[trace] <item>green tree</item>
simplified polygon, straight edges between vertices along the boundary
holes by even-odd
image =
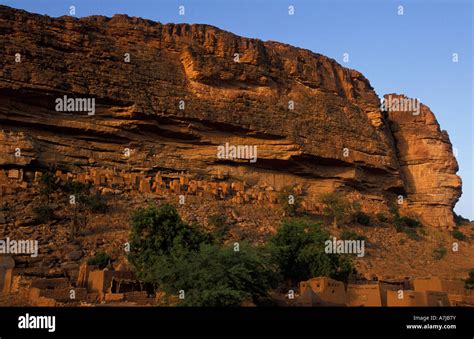
[[[222,214],[213,214],[208,217],[208,223],[214,228],[213,233],[214,237],[215,237],[217,242],[222,243],[227,237],[228,236],[231,225],[226,215]]]
[[[347,255],[329,254],[325,252],[325,242],[330,239],[330,235],[321,228],[321,223],[313,223],[305,219],[293,219],[284,221],[275,235],[271,238],[268,246],[277,261],[283,276],[292,280],[293,283],[313,277],[318,276],[327,276],[341,280],[346,280],[350,274],[354,271],[351,260]]]
[[[212,236],[199,230],[197,226],[193,225],[189,225],[182,221],[174,206],[166,204],[159,207],[151,206],[147,208],[142,208],[136,211],[132,216],[132,230],[130,236],[130,247],[129,260],[135,267],[138,276],[146,281],[153,281],[153,276],[150,275],[151,270],[159,259],[164,256],[170,256],[173,251],[176,252],[175,248],[184,248],[190,251],[198,251],[201,244],[212,242]]]
[[[323,212],[325,215],[330,216],[333,220],[333,227],[337,229],[337,224],[338,220],[342,218],[346,212],[346,211],[350,209],[351,205],[347,200],[341,193],[337,192],[329,192],[321,194],[321,201],[325,206]]]
[[[208,306],[212,307],[231,306],[239,306],[245,301],[258,302],[259,298],[267,296],[268,290],[276,286],[279,281],[278,268],[271,260],[269,254],[264,249],[252,247],[249,243],[241,242],[239,246],[239,251],[235,251],[233,244],[220,247],[214,244],[203,244],[197,252],[187,250],[179,246],[173,248],[169,256],[162,256],[155,264],[152,275],[154,279],[167,294],[175,295],[184,290],[185,298],[179,301],[182,306]]]
[[[92,213],[103,213],[107,212],[109,208],[107,200],[104,196],[101,196],[98,192],[94,195],[79,195],[79,202],[88,210]]]

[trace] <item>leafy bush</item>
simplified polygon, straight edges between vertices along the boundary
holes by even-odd
[[[110,260],[110,259],[109,255],[104,252],[100,252],[95,255],[95,256],[88,259],[87,264],[89,265],[98,266],[99,269],[104,269],[108,264]]]
[[[397,205],[394,205],[390,207],[390,213],[391,213],[396,227],[405,227],[416,228],[420,228],[422,225],[418,220],[407,216],[400,216]]]
[[[390,210],[392,214],[393,220],[394,225],[397,232],[404,232],[410,238],[414,240],[420,240],[421,238],[420,234],[418,234],[417,229],[421,229],[422,225],[419,221],[413,218],[406,216],[400,216],[398,210],[395,206],[392,206]]]
[[[154,277],[150,275],[151,270],[162,256],[170,256],[173,251],[177,252],[175,248],[184,248],[188,251],[198,251],[201,244],[208,243],[212,243],[212,236],[201,231],[195,226],[190,226],[182,221],[174,206],[166,204],[159,207],[151,206],[147,208],[141,208],[133,213],[132,218],[132,230],[130,236],[130,252],[128,256],[129,260],[135,267],[139,278],[148,281],[153,281]]]
[[[389,207],[389,211],[392,216],[392,217],[396,218],[394,217],[400,217],[398,207],[396,205],[392,205]]]
[[[49,221],[53,220],[55,217],[54,211],[52,207],[48,205],[40,205],[42,206],[35,207],[33,210],[34,214],[35,214],[34,218],[34,222],[38,224],[46,223]]]
[[[179,301],[182,306],[208,306],[212,307],[231,306],[239,306],[245,301],[257,302],[259,298],[267,295],[267,291],[276,285],[280,279],[277,273],[277,266],[271,262],[270,256],[259,249],[254,248],[247,243],[241,242],[239,251],[235,252],[233,244],[222,247],[217,245],[203,244],[197,252],[190,251],[177,247],[173,249],[171,255],[162,257],[157,261],[152,274],[154,279],[167,294],[177,294],[181,290],[185,292],[185,298]]]
[[[415,229],[404,227],[403,226],[402,230],[410,239],[415,240],[420,240],[422,238]]]
[[[469,276],[465,281],[465,288],[470,289],[474,289],[474,269],[471,269],[469,272]]]
[[[290,217],[295,217],[298,211],[298,207],[296,203],[296,198],[295,201],[292,205],[288,202],[288,198],[286,198],[286,202],[283,203],[284,215]]]
[[[418,220],[405,216],[401,217],[400,216],[399,220],[404,226],[412,228],[419,228],[422,226],[420,222]]]
[[[217,241],[221,243],[225,240],[231,227],[227,217],[225,215],[221,214],[213,214],[208,217],[208,223],[214,227],[214,231],[213,233]]]
[[[464,235],[461,231],[457,230],[453,230],[451,233],[454,238],[461,241],[466,241],[467,239],[466,235]]]
[[[345,197],[341,193],[337,192],[328,192],[330,193],[325,193],[321,195],[321,201],[325,206],[323,210],[324,214],[333,218],[333,227],[336,228],[338,220],[343,217],[346,212],[350,209],[351,205]]]
[[[328,276],[336,279],[347,280],[348,276],[354,271],[350,258],[346,255],[330,254],[325,253],[325,241],[330,239],[330,235],[322,229],[320,223],[313,223],[304,219],[285,220],[276,233],[270,240],[268,246],[277,261],[283,276],[296,282],[318,276]]]
[[[91,184],[85,184],[80,182],[74,181],[67,181],[62,184],[61,189],[64,192],[69,194],[76,195],[86,194],[90,189]]]
[[[79,195],[79,202],[81,203],[88,209],[93,213],[104,213],[108,211],[109,206],[106,198],[97,193],[96,194],[91,196],[85,195]]]
[[[358,211],[352,215],[352,219],[353,221],[365,226],[369,225],[370,223],[370,216],[365,213],[361,211]]]
[[[367,237],[360,235],[355,232],[347,230],[345,230],[341,233],[340,238],[343,240],[362,240],[367,241]]]
[[[296,198],[296,195],[295,195],[291,186],[286,186],[288,187],[284,187],[278,197],[278,201],[282,207],[282,208],[284,212],[284,216],[289,217],[293,217],[297,215],[299,207],[299,202]],[[290,195],[292,195],[293,196],[292,203],[290,203]]]
[[[376,216],[378,220],[378,221],[382,222],[386,222],[388,221],[388,217],[383,213],[377,213]]]
[[[447,250],[443,245],[439,245],[433,252],[433,258],[436,260],[440,260],[446,255],[447,251]]]

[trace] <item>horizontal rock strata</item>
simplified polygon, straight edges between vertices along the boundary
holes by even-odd
[[[385,211],[401,194],[405,199],[401,209],[405,213],[414,213],[428,225],[450,227],[454,226],[452,209],[460,195],[461,182],[456,175],[457,167],[446,132],[441,132],[434,116],[426,106],[422,106],[420,115],[416,116],[381,110],[380,101],[367,79],[359,72],[343,67],[333,60],[322,55],[276,42],[244,38],[208,25],[163,24],[118,14],[111,18],[96,16],[79,19],[70,17],[51,18],[0,6],[0,88],[0,167],[6,170],[42,171],[51,167],[76,175],[109,169],[153,177],[159,172],[184,173],[198,181],[224,177],[230,182],[245,182],[245,187],[279,192],[297,186],[301,198],[310,210],[322,192],[339,190],[360,201],[366,211]],[[218,157],[218,147],[226,144],[256,147],[257,161]],[[64,98],[94,100],[94,111],[80,110],[58,109],[58,99]]]

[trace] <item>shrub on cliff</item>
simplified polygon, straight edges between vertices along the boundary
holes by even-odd
[[[361,211],[359,211],[352,214],[352,221],[360,224],[361,225],[368,226],[370,223],[370,216],[365,213]]]
[[[208,223],[214,228],[213,233],[214,236],[217,242],[222,243],[228,236],[229,231],[231,227],[231,225],[226,215],[222,214],[213,214],[208,217]]]
[[[443,245],[439,245],[438,247],[434,249],[433,254],[433,258],[436,260],[441,260],[446,255],[447,251],[446,247]]]
[[[107,212],[109,208],[107,200],[105,197],[100,195],[101,194],[96,193],[95,195],[80,195],[79,198],[79,202],[84,205],[84,207],[93,213],[103,213]]]
[[[61,190],[66,193],[72,195],[76,195],[85,194],[89,191],[91,186],[89,183],[87,184],[75,181],[66,181],[68,182],[63,182],[61,186]]]
[[[465,281],[465,288],[470,289],[474,289],[474,269],[471,269],[469,272],[469,276]]]
[[[378,221],[382,222],[386,222],[388,221],[388,217],[383,213],[377,213],[376,216],[378,220]]]
[[[350,208],[351,206],[347,199],[339,192],[329,192],[327,193],[323,193],[320,198],[321,202],[325,205],[324,208],[323,213],[333,219],[333,227],[336,228],[338,220],[340,220],[344,215]]]
[[[345,230],[341,233],[340,238],[343,240],[362,240],[366,241],[368,240],[366,236],[357,234],[357,233],[352,231],[346,230]]]
[[[416,219],[407,216],[403,216],[399,218],[399,222],[406,227],[413,228],[419,228],[422,226],[420,222]]]
[[[278,197],[278,201],[280,204],[286,217],[293,217],[297,215],[299,207],[299,202],[296,198],[296,195],[294,194],[291,186],[286,186],[288,187],[284,187]]]
[[[420,221],[414,218],[406,216],[400,216],[398,208],[396,205],[390,207],[390,213],[392,214],[392,218],[394,223],[396,227],[401,228],[401,227],[418,228],[422,227],[422,225]]]
[[[37,224],[42,224],[47,222],[53,220],[55,216],[54,211],[52,207],[48,205],[43,205],[33,208],[34,216],[34,223]]]
[[[402,232],[406,234],[410,238],[414,240],[419,240],[423,237],[416,231],[422,227],[421,222],[414,218],[406,216],[400,216],[397,206],[393,206],[389,209],[392,215],[392,220],[394,225],[397,232]]]
[[[345,281],[354,270],[350,259],[347,255],[331,254],[325,253],[325,241],[330,239],[330,235],[322,229],[320,223],[313,223],[305,219],[292,219],[284,221],[276,233],[271,239],[268,246],[277,261],[283,276],[289,279],[294,283],[317,276],[326,276]]]
[[[100,269],[104,269],[108,264],[110,260],[110,258],[108,254],[104,252],[100,252],[95,255],[95,256],[88,259],[87,264],[90,265],[96,266]]]
[[[451,233],[454,238],[461,241],[466,241],[468,239],[466,235],[460,231],[456,229],[451,232]]]

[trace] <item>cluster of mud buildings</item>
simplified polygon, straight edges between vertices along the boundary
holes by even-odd
[[[282,192],[269,185],[249,185],[245,181],[231,180],[225,176],[200,179],[184,173],[166,173],[158,172],[151,175],[141,172],[120,172],[112,169],[100,168],[91,168],[86,172],[78,174],[56,170],[53,174],[63,182],[79,182],[85,184],[92,184],[94,189],[104,194],[124,192],[136,192],[142,194],[155,194],[160,195],[169,194],[179,196],[196,196],[208,199],[225,200],[237,204],[251,204],[255,203],[270,206],[288,201],[288,194],[300,196],[298,206],[306,211],[321,211],[323,207],[319,200],[312,196],[304,193],[303,185],[293,185],[291,192],[286,192],[284,197]],[[21,191],[33,190],[43,173],[38,171],[30,171],[19,168],[6,170],[0,168],[0,196],[12,194]]]
[[[0,256],[0,292],[3,297],[11,296],[29,305],[40,306],[87,306],[104,304],[115,305],[161,305],[163,296],[154,285],[141,282],[135,278],[134,273],[125,268],[114,270],[100,270],[86,264],[81,264],[77,277],[72,277],[59,273],[55,274],[42,272],[35,269],[16,269],[13,258],[6,256]],[[434,277],[397,280],[373,281],[360,284],[351,283],[347,284],[325,277],[317,277],[300,283],[299,292],[296,296],[288,301],[287,306],[474,306],[474,290],[465,289],[463,281],[446,280]]]
[[[166,174],[159,172],[151,176],[137,172],[122,172],[118,173],[107,169],[93,169],[89,172],[80,174],[64,173],[58,169],[54,174],[64,182],[75,181],[86,184],[93,184],[96,188],[100,187],[105,192],[113,192],[113,189],[121,189],[139,192],[144,194],[151,193],[162,194],[167,193],[179,195],[193,195],[207,198],[228,199],[235,203],[241,204],[258,201],[268,203],[278,203],[278,193],[268,188],[263,189],[247,187],[244,182],[231,182],[223,180],[196,180],[187,175],[178,173],[170,173]],[[22,169],[11,169],[9,170],[0,170],[0,195],[14,194],[16,190],[29,188],[33,183],[38,182],[41,172],[26,172]]]
[[[325,277],[317,277],[300,283],[299,296],[295,299],[294,304],[300,306],[415,306],[474,306],[474,290],[466,289],[463,281],[447,280],[434,277],[407,279],[395,279],[375,281],[361,284],[347,284]]]
[[[63,305],[74,306],[89,306],[99,304],[153,305],[158,303],[153,285],[140,282],[130,270],[99,270],[84,263],[80,267],[78,275],[75,279],[62,273],[47,273],[36,270],[15,270],[13,262],[6,257],[2,257],[0,269],[0,293],[5,297],[11,296],[26,304],[36,306],[59,306]]]

